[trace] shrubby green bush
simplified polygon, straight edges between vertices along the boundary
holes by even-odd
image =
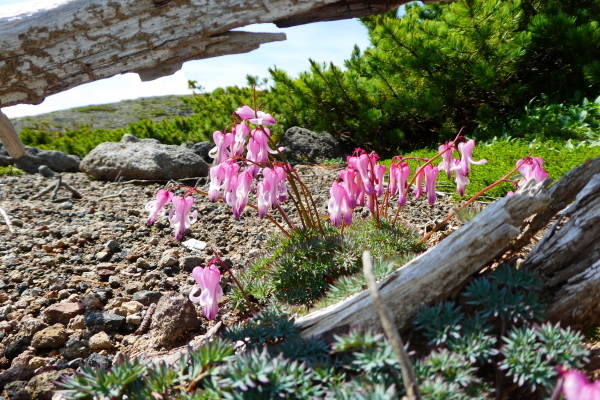
[[[556,180],[571,169],[588,159],[600,156],[600,146],[585,146],[575,147],[563,141],[528,141],[521,139],[499,139],[477,144],[474,153],[475,159],[487,159],[488,163],[479,166],[469,176],[471,183],[467,186],[466,197],[471,197],[481,190],[497,181],[514,168],[517,161],[533,151],[533,155],[544,158],[544,168],[549,172],[549,177]],[[500,197],[505,196],[507,192],[515,188],[509,183],[503,183],[487,192],[485,196]],[[431,158],[438,153],[437,149],[424,149],[404,154],[404,156]],[[448,181],[444,174],[438,174],[438,188],[444,189],[444,185],[448,187],[448,192],[452,192],[456,184],[452,181]]]

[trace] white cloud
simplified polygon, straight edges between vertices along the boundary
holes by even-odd
[[[332,62],[339,66],[343,66],[343,61],[349,57],[355,44],[364,49],[369,43],[366,29],[356,20],[339,21],[309,24],[290,28],[280,29],[272,24],[260,24],[243,27],[238,30],[261,32],[285,32],[288,38],[286,41],[263,44],[259,49],[248,53],[187,62],[180,71],[171,76],[165,77],[149,82],[141,82],[137,74],[125,74],[83,85],[49,97],[41,105],[16,105],[2,110],[9,118],[46,113],[48,112],[93,104],[111,103],[133,98],[174,94],[190,94],[187,84],[187,80],[195,80],[209,92],[220,86],[246,85],[246,75],[256,75],[260,77],[269,77],[268,68],[275,66],[284,70],[293,77],[310,68],[308,59],[311,58],[319,62]]]

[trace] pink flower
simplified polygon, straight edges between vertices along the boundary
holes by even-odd
[[[478,161],[474,161],[472,154],[475,145],[475,141],[471,139],[469,141],[458,144],[458,148],[461,154],[460,162],[458,165],[462,171],[462,175],[468,176],[470,169],[470,164],[480,165],[488,162],[484,159]]]
[[[548,178],[548,174],[543,168],[543,161],[542,157],[532,157],[530,156],[523,159],[518,160],[516,164],[518,170],[522,177],[517,186],[523,186],[527,182],[532,179],[539,183],[543,181]]]
[[[582,373],[574,370],[567,370],[560,368],[558,373],[563,377],[562,389],[566,400],[600,400],[600,381],[598,381],[591,383],[587,380],[586,376]]]
[[[225,175],[225,171],[224,164],[219,164],[210,168],[209,171],[210,181],[208,193],[208,197],[209,201],[213,202],[217,201],[220,195],[220,191],[223,179]]]
[[[265,128],[263,129],[256,129],[251,132],[251,137],[248,143],[248,152],[246,156],[246,159],[254,163],[261,163],[269,160],[269,153],[274,154],[278,153],[269,147],[269,141],[270,131]],[[247,168],[254,178],[259,170],[259,166],[255,164],[250,164]]]
[[[199,302],[203,309],[203,313],[208,320],[214,319],[218,312],[218,302],[223,298],[223,290],[219,283],[220,281],[220,270],[214,265],[210,265],[205,268],[198,266],[193,269],[192,274],[193,277],[196,282],[189,295],[189,299],[193,302],[197,303]],[[194,294],[199,288],[201,292],[200,296],[195,296]]]
[[[247,169],[240,173],[237,178],[236,199],[235,203],[232,210],[235,218],[239,219],[243,211],[247,204],[250,191],[252,184],[253,178],[250,172]]]
[[[193,223],[197,221],[197,211],[194,211],[191,216],[188,214],[194,203],[194,198],[190,196],[185,197],[173,196],[172,201],[174,209],[170,211],[169,220],[171,226],[175,228],[175,236],[177,240],[181,239],[185,232],[191,225]]]
[[[349,199],[345,189],[340,183],[334,182],[330,190],[330,199],[328,205],[328,211],[330,215],[330,220],[335,227],[339,227],[341,224],[343,219],[345,225],[351,225],[353,209],[349,208]]]
[[[147,224],[152,225],[155,221],[158,215],[162,215],[165,213],[164,206],[171,201],[174,194],[164,189],[160,189],[156,195],[156,199],[149,202],[145,205],[145,209],[150,212]]]
[[[283,167],[276,165],[273,169],[277,177],[278,184],[277,185],[277,200],[280,202],[287,200],[287,187],[286,183],[288,175],[286,171]],[[273,206],[277,206],[274,203]]]
[[[213,134],[213,140],[217,146],[210,150],[208,154],[211,158],[216,159],[217,165],[227,158],[231,156],[229,147],[234,140],[234,136],[230,133],[223,133],[219,131],[215,131]]]
[[[373,172],[375,176],[375,192],[378,197],[382,195],[384,191],[384,175],[386,170],[386,166],[378,164],[373,165]]]
[[[340,172],[341,185],[343,186],[348,196],[348,202],[349,207],[353,209],[357,207],[358,187],[355,177],[356,172],[353,168],[349,167]]]
[[[438,166],[439,171],[445,171],[448,179],[450,179],[452,174],[452,167],[454,166],[454,162],[453,153],[456,147],[454,142],[448,142],[439,146],[438,151],[442,158],[442,162]]]
[[[436,181],[440,170],[436,167],[434,167],[430,164],[425,166],[425,184],[428,201],[430,205],[434,204],[436,200]]]
[[[348,165],[353,168],[359,173],[360,177],[360,183],[359,188],[364,190],[365,195],[371,195],[375,193],[375,189],[373,185],[372,180],[369,174],[371,160],[369,155],[363,153],[359,156],[349,156],[347,159]]]
[[[250,129],[245,123],[236,125],[232,132],[234,136],[233,144],[232,145],[231,156],[235,157],[239,157],[243,156],[245,149],[245,142],[247,137],[250,133]]]
[[[457,185],[457,192],[460,196],[464,196],[466,187],[470,182],[469,178],[464,174],[462,169],[459,167],[460,161],[461,160],[455,160],[455,164],[458,166],[455,170],[456,174],[455,177],[455,181]]]
[[[413,193],[418,200],[421,196],[423,192],[423,181],[425,177],[424,170],[424,168],[419,168],[416,173],[415,187],[413,191]]]
[[[244,121],[257,125],[271,125],[276,123],[276,121],[271,115],[258,110],[254,110],[248,106],[243,106],[238,108],[235,113]]]
[[[398,170],[397,175],[399,195],[398,204],[400,206],[406,205],[407,185],[408,179],[410,175],[410,168],[407,162],[400,162]]]

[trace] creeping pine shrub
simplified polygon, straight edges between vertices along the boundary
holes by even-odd
[[[66,399],[137,399],[158,398],[181,399],[269,399],[278,398],[301,399],[398,399],[405,395],[399,363],[389,342],[382,333],[356,330],[342,336],[336,336],[331,346],[318,339],[301,339],[293,320],[278,308],[270,306],[246,323],[230,326],[217,338],[196,349],[190,349],[175,366],[147,363],[126,358],[115,362],[110,370],[81,367],[73,376],[61,378],[62,394]],[[421,337],[413,335],[412,342],[415,373],[423,399],[486,399],[516,397],[548,398],[557,378],[557,366],[561,365],[568,369],[581,367],[588,354],[581,333],[548,323],[542,323],[542,308],[538,294],[540,287],[534,274],[503,265],[489,275],[474,280],[457,300],[423,307],[416,317],[415,326]],[[483,289],[492,291],[495,304],[483,297]]]

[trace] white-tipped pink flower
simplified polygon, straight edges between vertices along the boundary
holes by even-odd
[[[358,190],[358,186],[356,182],[356,172],[353,168],[349,167],[340,172],[341,185],[343,186],[348,196],[349,207],[353,209],[357,207]]]
[[[251,136],[248,145],[248,151],[246,156],[247,160],[256,163],[263,163],[269,161],[269,153],[274,154],[278,153],[269,147],[269,141],[270,131],[265,128],[261,129],[256,129],[251,132]],[[258,164],[252,164],[247,167],[253,177],[256,176],[260,168]]]
[[[439,172],[439,170],[437,167],[433,167],[431,164],[425,165],[425,184],[428,201],[430,205],[434,204],[436,200],[436,183]]]
[[[190,216],[189,214],[190,210],[194,203],[194,198],[190,196],[185,197],[173,196],[172,201],[174,209],[170,211],[169,217],[169,221],[174,230],[175,238],[179,241],[185,232],[193,223],[197,221],[197,211],[195,210]]]
[[[407,182],[410,175],[410,168],[407,162],[401,162],[397,173],[398,187],[399,194],[398,205],[402,206],[406,205],[407,192],[408,188]]]
[[[415,184],[415,188],[413,190],[413,194],[415,195],[416,199],[420,199],[420,198],[424,191],[423,186],[423,182],[425,177],[424,168],[420,167],[419,168],[416,172]]]
[[[236,114],[243,120],[256,125],[272,125],[276,123],[276,121],[271,115],[258,110],[254,110],[248,106],[242,106],[236,110]]]
[[[236,219],[239,219],[243,211],[247,204],[250,191],[252,186],[253,178],[250,172],[247,169],[240,173],[237,178],[236,199],[235,203],[232,207],[233,214]]]
[[[244,155],[245,149],[246,139],[250,133],[249,127],[244,123],[236,125],[232,132],[233,136],[234,134],[234,139],[231,148],[231,156],[236,157],[240,157]]]
[[[460,196],[464,196],[466,188],[466,187],[470,182],[469,178],[464,174],[462,169],[460,166],[460,160],[455,160],[455,162],[456,168],[454,169],[456,173],[455,176],[455,181],[457,185],[457,192]]]
[[[439,171],[444,171],[446,174],[448,179],[450,179],[452,174],[452,167],[454,166],[454,162],[453,153],[456,147],[454,142],[448,142],[439,146],[438,151],[442,158],[442,162],[438,166]]]
[[[472,156],[473,151],[475,146],[475,141],[472,139],[465,142],[459,143],[458,148],[461,154],[459,166],[462,171],[462,175],[468,176],[470,169],[470,164],[479,165],[487,163],[486,159],[475,161]]]
[[[157,193],[155,199],[149,202],[145,206],[145,210],[150,212],[148,219],[147,224],[152,225],[155,221],[159,215],[164,215],[165,213],[164,206],[171,201],[174,194],[164,189],[160,189]]]
[[[339,182],[334,182],[330,190],[330,199],[328,205],[328,211],[330,215],[330,220],[335,227],[339,227],[343,221],[345,225],[351,225],[353,210],[349,206],[349,200],[345,188]]]
[[[522,177],[517,186],[522,186],[530,180],[534,180],[539,183],[543,181],[548,178],[548,174],[543,168],[543,159],[540,157],[532,157],[530,156],[523,159],[518,160],[516,164],[518,168],[518,170]]]
[[[384,177],[386,169],[386,166],[378,164],[373,165],[373,173],[375,177],[375,184],[374,186],[376,195],[379,197],[380,196],[384,193]]]
[[[192,276],[196,282],[189,295],[189,299],[193,302],[198,303],[202,306],[204,316],[209,320],[214,319],[218,312],[218,302],[223,298],[223,291],[220,285],[220,271],[215,265],[211,265],[204,268],[199,266],[195,267],[192,272]],[[202,293],[198,296],[194,296],[198,289],[200,289]]]
[[[224,133],[216,130],[213,134],[213,140],[217,146],[210,150],[208,154],[211,158],[215,159],[217,164],[221,163],[223,161],[227,158],[231,156],[230,146],[233,142],[234,138],[233,134],[229,133]]]
[[[562,390],[566,400],[600,400],[600,381],[593,382],[589,382],[583,373],[573,370],[567,370],[559,369],[559,372],[563,379]]]
[[[210,183],[209,185],[208,196],[209,201],[213,202],[217,201],[220,195],[220,191],[225,174],[225,164],[221,163],[214,166],[209,169]]]

